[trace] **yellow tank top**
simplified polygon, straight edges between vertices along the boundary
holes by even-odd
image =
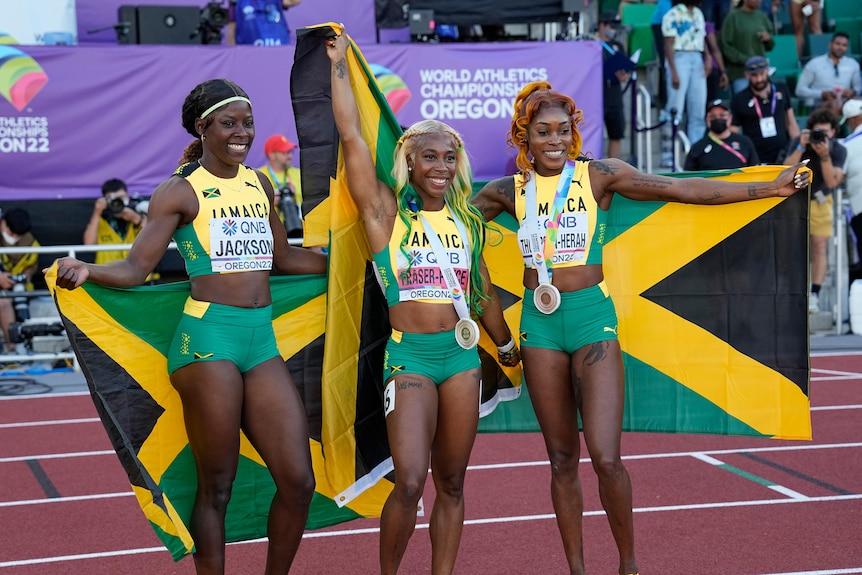
[[[559,230],[551,257],[547,259],[551,269],[602,263],[602,251],[607,212],[599,209],[592,191],[588,172],[589,160],[577,160],[575,164],[575,169],[562,210],[558,220]],[[533,217],[538,217],[539,242],[543,246],[560,176],[545,177],[532,172],[530,178],[535,178],[537,213]],[[518,240],[525,267],[530,269],[534,268],[526,216],[526,197],[524,176],[519,174],[515,178],[515,211],[519,223]]]
[[[397,216],[388,247],[373,256],[379,278],[390,307],[402,301],[418,301],[426,303],[452,304],[452,299],[434,252],[426,234],[422,220],[418,217],[412,220],[410,234],[403,245],[407,257],[401,249],[407,225]],[[445,254],[461,285],[462,294],[469,298],[469,272],[471,256],[460,236],[456,224],[447,207],[435,212],[425,211],[420,212],[441,240]]]

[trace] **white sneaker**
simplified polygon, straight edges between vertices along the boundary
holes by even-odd
[[[809,298],[809,313],[815,313],[820,311],[819,299],[819,295],[815,293],[810,293]]]

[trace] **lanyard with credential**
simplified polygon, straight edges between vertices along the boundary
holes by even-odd
[[[525,184],[525,206],[526,214],[525,221],[528,231],[534,267],[537,271],[540,284],[550,284],[550,273],[548,266],[547,257],[552,256],[559,230],[559,219],[564,207],[575,166],[574,161],[568,160],[565,167],[560,175],[555,196],[550,214],[543,245],[540,241],[539,223],[535,172]]]
[[[711,133],[708,134],[709,139],[726,150],[730,153],[736,156],[743,164],[743,165],[747,164],[747,159],[741,153],[730,146],[720,139],[715,136]]]
[[[771,113],[770,115],[774,117],[777,103],[777,92],[776,88],[773,83],[771,86],[772,95],[771,104]],[[762,111],[761,111],[759,103],[759,98],[755,93],[753,100],[757,115],[759,119],[763,119]]]
[[[437,259],[437,263],[450,294],[456,311],[460,319],[456,325],[455,334],[458,344],[465,349],[472,349],[478,343],[479,335],[478,325],[470,317],[470,310],[460,283],[448,258],[442,242],[428,220],[419,211],[419,216],[424,228],[426,236]],[[470,254],[470,246],[466,228],[463,223],[450,208],[449,213],[456,226],[463,245],[468,255]],[[469,258],[466,262],[468,273],[470,262]],[[449,208],[448,201],[446,205]]]

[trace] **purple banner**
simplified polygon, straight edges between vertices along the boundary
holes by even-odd
[[[289,98],[289,79],[294,47],[141,46],[19,47],[23,59],[31,58],[29,83],[3,87],[0,103],[0,200],[84,198],[98,197],[102,181],[116,177],[126,180],[132,194],[147,195],[175,169],[183,149],[192,139],[181,126],[180,109],[184,98],[199,81],[222,76],[234,80],[248,92],[255,108],[256,140],[247,162],[254,167],[265,164],[261,143],[272,133],[283,133],[295,141],[294,120]],[[450,124],[463,135],[477,181],[513,173],[514,153],[505,144],[513,97],[527,81],[547,80],[560,91],[571,95],[584,113],[584,152],[598,158],[602,155],[602,106],[600,46],[595,42],[560,42],[548,43],[360,45],[403,125],[425,118],[435,118]]]

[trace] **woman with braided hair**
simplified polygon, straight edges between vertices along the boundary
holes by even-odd
[[[722,204],[766,197],[790,195],[808,186],[809,172],[800,164],[785,170],[772,182],[736,183],[695,178],[679,179],[645,174],[617,159],[591,160],[581,155],[582,140],[578,127],[583,115],[570,97],[554,91],[546,81],[527,84],[515,99],[513,119],[508,137],[509,144],[517,150],[516,164],[521,173],[490,181],[472,200],[488,221],[505,211],[521,224],[518,232],[525,268],[523,280],[525,291],[519,332],[526,382],[551,463],[551,496],[571,575],[584,573],[582,534],[583,503],[578,468],[580,453],[578,412],[582,418],[586,446],[599,482],[599,492],[619,553],[619,575],[638,573],[634,550],[631,483],[619,454],[624,400],[623,360],[617,336],[617,316],[603,279],[602,256],[606,216],[615,193],[633,200],[672,201],[695,204]]]
[[[395,148],[393,171],[394,189],[378,179],[370,150],[362,137],[359,112],[351,87],[346,57],[349,41],[344,34],[324,40],[331,63],[331,85],[333,113],[341,142],[349,189],[358,209],[389,306],[389,318],[392,329],[385,353],[384,394],[386,423],[396,482],[382,510],[379,554],[381,574],[395,574],[416,524],[417,506],[422,495],[430,462],[436,496],[430,522],[433,574],[448,574],[453,570],[462,530],[464,515],[463,483],[478,424],[481,368],[477,349],[478,329],[473,317],[478,317],[498,347],[500,361],[505,365],[518,365],[519,356],[481,256],[485,240],[485,224],[479,212],[467,203],[472,190],[470,166],[460,136],[450,127],[438,121],[421,121],[406,130]]]
[[[303,404],[277,348],[273,329],[269,275],[272,268],[282,273],[326,273],[326,256],[290,246],[272,204],[274,192],[267,177],[243,165],[255,137],[254,117],[247,93],[229,80],[217,79],[198,84],[187,97],[182,108],[182,125],[196,139],[186,148],[180,167],[154,191],[149,207],[147,225],[137,237],[125,259],[97,266],[68,257],[58,259],[57,286],[73,290],[87,281],[117,287],[140,285],[160,260],[172,238],[177,242],[190,279],[190,293],[168,354],[169,377],[181,400],[189,443],[196,465],[198,484],[189,527],[195,546],[194,559],[197,573],[225,573],[225,515],[239,461],[240,429],[244,432],[269,469],[277,488],[269,509],[266,574],[288,573],[301,540],[315,486],[309,449],[307,422]]]

